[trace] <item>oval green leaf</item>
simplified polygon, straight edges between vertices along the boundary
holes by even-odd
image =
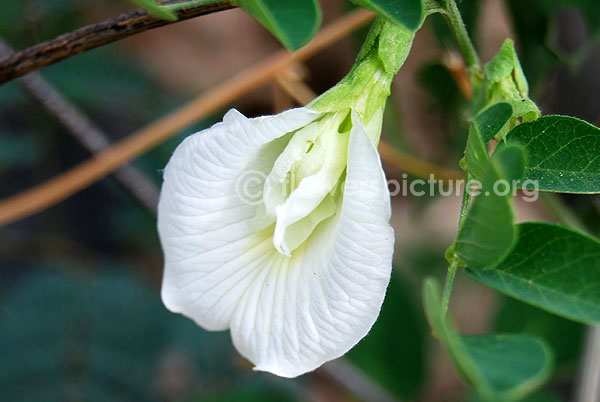
[[[539,190],[570,193],[600,193],[600,129],[584,121],[573,117],[563,116],[545,116],[534,121],[517,126],[507,135],[507,141],[518,141],[526,147],[529,165],[524,179],[536,182]],[[525,188],[532,188],[526,182]]]
[[[513,180],[519,180],[524,170],[525,164],[525,157],[520,146],[515,145],[506,147],[489,159],[486,154],[480,161],[482,174],[477,190],[471,203],[464,218],[453,247],[454,251],[461,261],[472,268],[485,269],[493,267],[506,257],[516,242],[517,234],[511,202]]]
[[[600,325],[600,242],[596,239],[564,227],[545,223],[529,222],[518,225],[519,235],[516,245],[506,259],[494,268],[486,270],[467,268],[466,273],[471,277],[503,293],[558,315],[587,324]]]
[[[543,340],[527,335],[503,335],[499,334],[481,335],[460,335],[454,332],[452,323],[443,314],[440,307],[440,292],[438,282],[430,278],[425,281],[424,288],[424,301],[427,317],[434,332],[449,354],[457,370],[467,382],[471,384],[483,401],[514,401],[525,397],[543,384],[550,374],[553,359],[551,351]]]
[[[485,144],[495,137],[504,127],[509,121],[513,115],[513,108],[508,102],[499,102],[492,105],[481,112],[475,117],[474,122],[478,127],[483,143]]]
[[[278,39],[288,50],[295,50],[301,47],[307,43],[313,38],[317,31],[321,21],[321,10],[316,0],[238,0],[231,2],[240,6],[250,14]]]

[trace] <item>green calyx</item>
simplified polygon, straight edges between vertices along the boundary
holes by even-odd
[[[314,100],[308,107],[314,110],[322,112],[337,112],[345,109],[354,110],[365,124],[369,123],[379,110],[384,108],[386,100],[389,95],[392,79],[404,62],[410,50],[414,36],[413,31],[379,18],[372,28],[351,71],[335,86]]]
[[[540,116],[540,111],[536,104],[529,97],[529,87],[516,53],[513,40],[507,39],[495,57],[484,66],[481,80],[475,84],[472,108],[474,115],[491,105],[500,102],[507,102],[513,107],[513,116],[506,127],[496,135],[496,139],[503,139],[509,130],[521,123],[534,120]]]

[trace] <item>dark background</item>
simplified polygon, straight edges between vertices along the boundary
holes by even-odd
[[[111,176],[41,213],[0,228],[0,401],[205,401],[358,400],[366,396],[347,390],[347,382],[336,380],[337,365],[291,381],[256,372],[233,349],[227,332],[209,333],[165,309],[159,299],[162,258],[155,227],[155,217]],[[184,104],[189,100],[280,49],[276,41],[242,10],[232,10],[155,30],[80,55],[40,71],[49,82],[108,135],[113,143]],[[382,314],[371,333],[342,360],[375,386],[401,400],[464,401],[470,392],[462,385],[426,326],[419,291],[424,275],[445,275],[444,250],[454,237],[460,201],[457,197],[396,198],[393,203],[397,245],[395,269]],[[534,99],[545,114],[565,114],[600,123],[600,10],[595,0],[463,0],[460,5],[483,59],[490,60],[507,35],[515,39]],[[387,110],[383,138],[401,150],[441,165],[456,169],[466,141],[466,103],[442,60],[455,46],[441,18],[430,18],[417,36],[412,53],[396,79]],[[0,86],[0,198],[17,194],[89,158],[91,154],[16,81]],[[568,401],[576,377],[583,331],[581,326],[504,297],[459,276],[451,310],[462,333],[523,332],[541,335],[550,342],[556,355],[556,368],[552,379],[535,401]],[[123,0],[1,0],[0,5],[0,37],[17,50],[134,7]],[[334,84],[347,72],[365,34],[364,28],[306,62],[308,84],[319,94]],[[187,135],[220,120],[222,112],[185,130],[131,163],[159,187],[162,170],[175,146]],[[248,116],[271,113],[279,107],[271,84],[231,104]],[[571,196],[563,198],[597,235],[600,225],[598,199],[594,196]],[[520,220],[552,220],[543,204],[516,202]],[[351,9],[346,1],[324,0],[324,25]],[[386,165],[390,178],[402,173]]]

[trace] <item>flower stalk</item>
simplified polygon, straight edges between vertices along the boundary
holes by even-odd
[[[456,3],[455,0],[445,0],[445,11],[443,14],[456,39],[465,63],[471,72],[477,72],[481,67],[480,59],[469,35]]]

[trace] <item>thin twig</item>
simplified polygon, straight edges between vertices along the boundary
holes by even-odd
[[[109,137],[96,126],[37,72],[33,72],[19,79],[20,84],[45,108],[47,112],[66,128],[79,142],[94,155],[111,147]],[[115,172],[114,176],[124,187],[130,193],[152,214],[156,214],[159,192],[157,187],[143,172],[128,163]],[[0,56],[13,54],[11,47],[0,37]]]
[[[374,19],[374,13],[359,10],[348,14],[326,27],[306,46],[292,54],[282,50],[256,66],[241,73],[188,103],[178,110],[133,134],[107,150],[71,169],[31,189],[0,202],[0,226],[7,224],[45,209],[59,202],[90,185],[116,169],[124,163],[144,153],[189,126],[217,111],[246,94],[272,80],[275,76],[296,63],[309,57]]]
[[[94,24],[88,25],[50,40],[41,43],[0,60],[0,85],[10,80],[21,76],[27,73],[53,64],[78,54],[154,28],[229,9],[235,7],[228,2],[217,3],[178,10],[176,13],[178,17],[177,21],[168,21],[149,15],[144,9],[135,9],[119,15]]]

